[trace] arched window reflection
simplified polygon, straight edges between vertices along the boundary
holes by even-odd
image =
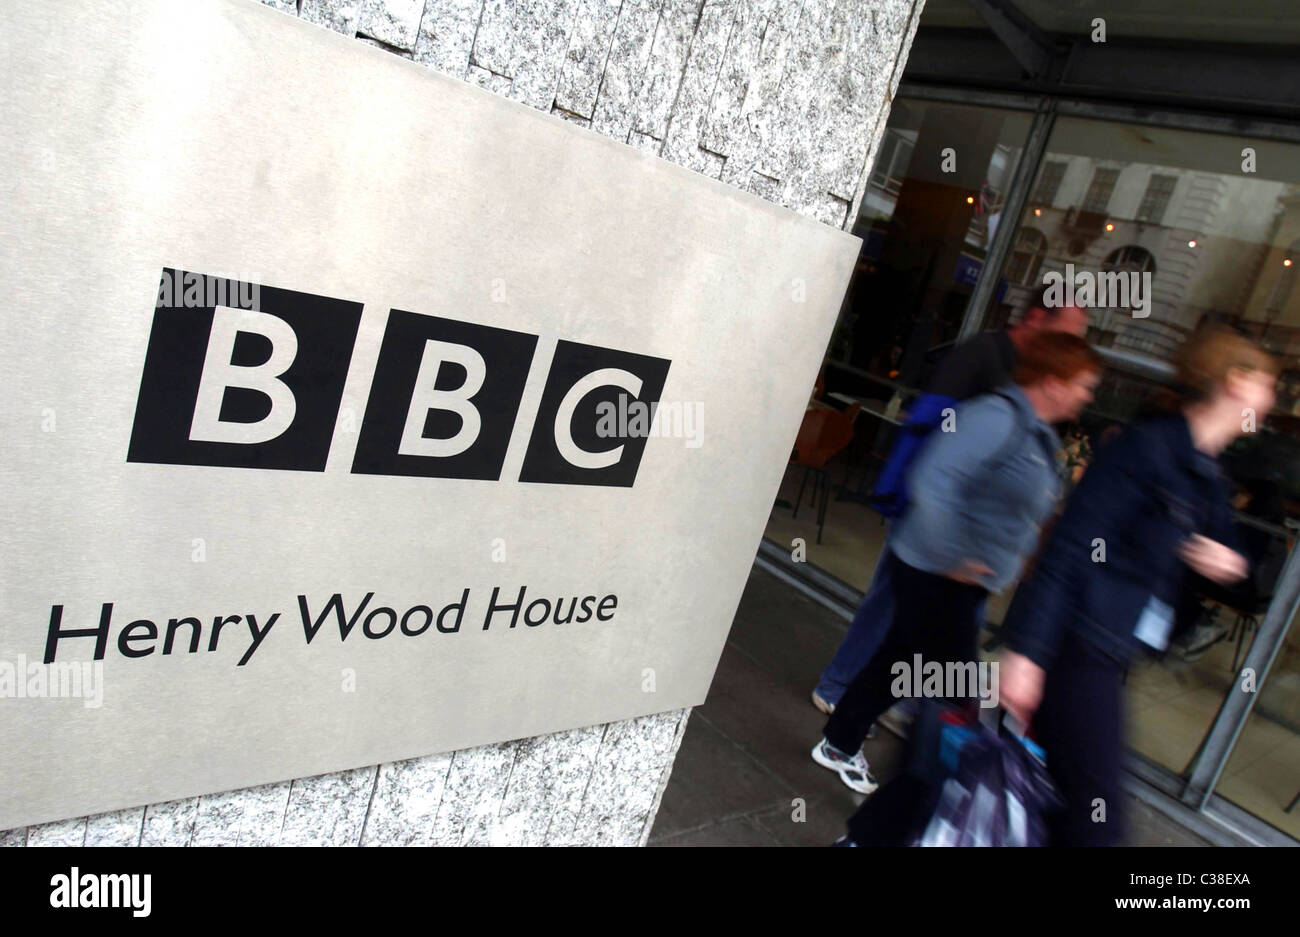
[[[1164,321],[1153,314],[1154,297],[1147,295],[1145,301],[1148,316],[1144,318],[1133,318],[1133,308],[1136,303],[1133,296],[1128,306],[1114,306],[1100,310],[1094,326],[1099,333],[1097,339],[1099,344],[1129,349],[1162,358],[1171,357],[1185,336],[1182,330]],[[1137,288],[1149,291],[1156,271],[1155,259],[1151,252],[1137,245],[1126,245],[1109,253],[1100,267],[1100,273],[1138,274]]]

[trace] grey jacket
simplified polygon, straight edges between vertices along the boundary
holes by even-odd
[[[908,473],[911,504],[890,535],[890,547],[902,562],[927,572],[944,575],[965,559],[978,561],[994,570],[982,582],[990,592],[1000,592],[1016,579],[1028,554],[1034,549],[1041,524],[1047,518],[1061,489],[1056,454],[1062,443],[1053,429],[1037,417],[1020,387],[1009,383],[995,392],[971,399],[957,407],[952,431],[935,430]]]

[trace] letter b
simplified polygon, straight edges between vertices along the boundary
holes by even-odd
[[[292,391],[282,378],[292,365],[298,350],[297,333],[282,319],[256,310],[215,307],[189,435],[190,440],[227,443],[254,444],[267,442],[279,436],[292,424],[296,411],[296,400]],[[221,414],[226,391],[232,388],[242,388],[262,394],[269,400],[269,412],[259,419],[247,422],[223,420]],[[233,363],[236,342],[241,333],[261,336],[271,344],[271,355],[260,365],[237,365]]]
[[[199,465],[316,471],[324,469],[361,315],[360,303],[236,281],[200,278],[216,285],[209,296],[256,296],[255,308],[241,309],[218,305],[186,307],[181,295],[160,298],[154,312],[127,457],[128,462]],[[195,276],[165,268],[163,280]]]
[[[443,458],[459,455],[471,447],[479,437],[482,423],[479,411],[470,401],[483,386],[486,376],[486,366],[482,355],[470,347],[431,339],[426,340],[398,451],[403,455]],[[454,435],[448,438],[428,438],[423,429],[432,410],[442,410],[455,414],[460,420],[460,426]],[[437,390],[437,381],[445,362],[464,369],[467,379],[455,390]]]
[[[535,335],[393,309],[389,314],[352,466],[353,473],[494,480],[499,479],[537,341]]]

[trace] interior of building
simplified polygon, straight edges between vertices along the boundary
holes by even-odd
[[[1127,678],[1130,766],[1149,802],[1211,842],[1295,844],[1300,836],[1300,634],[1296,614],[1300,569],[1295,547],[1300,521],[1300,201],[1300,22],[1285,3],[1156,2],[1140,4],[1046,0],[929,0],[853,228],[863,241],[861,254],[760,550],[759,565],[847,623],[871,578],[887,527],[868,497],[908,405],[946,348],[981,331],[1016,323],[1047,273],[1150,274],[1146,309],[1119,295],[1092,310],[1087,337],[1107,363],[1095,400],[1076,423],[1062,428],[1064,474],[1077,481],[1102,433],[1129,422],[1172,377],[1171,360],[1184,338],[1205,321],[1226,323],[1259,340],[1283,362],[1275,408],[1222,459],[1236,488],[1237,519],[1257,547],[1259,580],[1252,595],[1233,602],[1205,598],[1196,639],[1134,665]],[[990,658],[1014,587],[990,603],[982,645]],[[1257,694],[1231,692],[1245,666],[1264,676]],[[759,812],[745,836],[767,829]],[[664,810],[672,817],[675,791],[670,783]]]

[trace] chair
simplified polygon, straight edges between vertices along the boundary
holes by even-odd
[[[1281,567],[1291,547],[1291,542],[1280,539],[1271,539],[1266,549],[1250,556],[1252,571],[1251,578],[1235,588],[1229,587],[1210,590],[1206,593],[1236,615],[1233,627],[1227,636],[1227,640],[1236,642],[1231,670],[1235,672],[1244,650],[1243,646],[1248,632],[1257,631],[1260,618],[1265,615],[1270,605]]]
[[[1248,647],[1246,643],[1247,634],[1258,629],[1259,620],[1268,611],[1282,566],[1291,548],[1290,541],[1265,533],[1262,539],[1256,535],[1254,545],[1242,540],[1251,566],[1251,576],[1242,582],[1224,587],[1201,579],[1197,590],[1201,595],[1218,603],[1236,617],[1234,623],[1225,640],[1236,642],[1230,670],[1234,672]],[[1246,534],[1255,533],[1247,529]]]
[[[1262,597],[1254,608],[1245,609],[1229,605],[1230,611],[1237,613],[1234,624],[1226,639],[1229,641],[1236,640],[1233,660],[1230,670],[1236,672],[1243,648],[1243,643],[1248,632],[1257,630],[1259,615],[1265,614],[1272,596]]]
[[[854,403],[841,412],[831,409],[810,409],[805,412],[790,463],[805,468],[798,497],[791,516],[796,518],[810,473],[814,478],[813,501],[818,504],[818,529],[817,544],[821,543],[830,490],[829,479],[826,464],[852,441],[854,424],[862,404]]]

